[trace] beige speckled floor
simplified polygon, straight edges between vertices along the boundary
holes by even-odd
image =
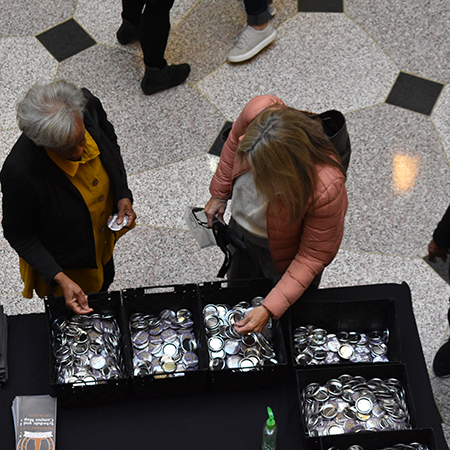
[[[113,290],[137,286],[214,280],[223,258],[218,249],[198,250],[182,219],[185,205],[203,205],[208,198],[208,184],[218,158],[207,153],[226,120],[235,120],[245,103],[257,94],[276,94],[291,106],[318,112],[333,108],[345,112],[354,150],[348,176],[349,207],[344,238],[337,259],[326,269],[321,287],[329,287],[405,281],[411,286],[417,323],[428,367],[447,334],[446,317],[450,287],[436,272],[448,272],[443,264],[430,267],[424,260],[431,234],[450,201],[450,168],[447,154],[450,150],[450,82],[450,4],[444,0],[377,0],[345,0],[343,13],[297,13],[296,1],[274,0],[277,13],[272,23],[278,28],[278,40],[247,63],[228,65],[226,57],[246,19],[240,2],[233,0],[177,0],[172,12],[172,29],[166,55],[170,63],[189,62],[193,70],[183,85],[146,98],[138,87],[144,68],[139,45],[121,46],[114,37],[120,22],[120,0],[42,0],[0,0],[2,15],[0,22],[0,164],[19,135],[15,120],[14,104],[33,83],[63,78],[92,90],[102,101],[119,136],[138,215],[138,227],[119,242],[116,252],[116,277]],[[2,236],[0,240],[0,301],[8,315],[43,311],[40,299],[23,299],[16,255]],[[97,44],[58,62],[35,37],[67,20],[75,20]],[[431,376],[435,397],[445,419],[444,430],[450,440],[450,383]],[[320,0],[326,10],[328,0]]]

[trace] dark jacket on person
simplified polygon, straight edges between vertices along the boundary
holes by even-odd
[[[23,259],[34,268],[49,285],[55,285],[54,276],[65,269],[84,268],[97,268],[94,237],[90,212],[81,194],[62,171],[48,156],[44,148],[36,145],[26,135],[22,134],[6,159],[0,174],[0,179],[3,196],[3,218],[2,223],[5,238]],[[86,129],[98,145],[102,164],[109,176],[113,195],[113,206],[116,212],[118,200],[128,197],[132,202],[132,194],[128,187],[126,173],[116,135],[99,99],[84,88],[83,93],[88,100],[85,109],[83,118]]]
[[[449,206],[434,232],[433,235],[433,239],[438,246],[443,248],[450,249],[450,206]]]

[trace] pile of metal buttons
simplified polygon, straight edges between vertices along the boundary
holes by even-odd
[[[199,361],[196,353],[197,347],[197,342],[193,332],[194,324],[191,311],[182,308],[176,312],[170,309],[165,309],[157,316],[137,312],[130,316],[129,322],[133,349],[133,368],[135,376],[142,376],[153,374],[157,378],[184,376],[184,372],[198,369]]]
[[[398,444],[388,447],[383,447],[383,449],[378,449],[381,450],[429,450],[427,446],[420,443],[414,442],[415,443],[405,444]],[[347,450],[364,450],[363,446],[357,445],[353,445],[347,448]],[[340,447],[334,446],[327,449],[330,450],[340,450]]]
[[[272,342],[272,322],[271,318],[262,333],[251,333],[244,335],[239,334],[235,329],[234,324],[241,320],[255,307],[259,306],[263,302],[263,297],[255,297],[251,304],[247,302],[241,302],[232,307],[224,304],[208,304],[203,309],[203,315],[210,361],[209,366],[210,370],[221,370],[226,368],[239,371],[260,370],[265,364],[278,364]]]
[[[120,330],[116,320],[113,316],[109,315],[93,314],[89,315],[75,315],[69,320],[62,316],[56,319],[52,324],[52,346],[55,359],[55,367],[57,375],[57,383],[94,384],[98,381],[103,380],[122,378],[124,374],[124,366],[120,343]]]
[[[398,380],[394,378],[383,380],[376,378],[367,381],[361,376],[342,375],[336,379],[331,379],[323,387],[316,383],[309,384],[303,391],[301,395],[301,409],[304,419],[306,434],[310,437],[340,434],[364,431],[374,431],[410,429],[410,420],[405,398],[404,388]]]
[[[323,329],[311,325],[297,327],[294,332],[294,357],[297,364],[304,365],[335,364],[352,362],[353,363],[363,362],[368,363],[389,362],[387,355],[388,349],[387,345],[389,338],[389,333],[388,329],[381,331],[374,331],[367,333],[359,333],[352,331],[341,331],[335,334],[329,333]]]

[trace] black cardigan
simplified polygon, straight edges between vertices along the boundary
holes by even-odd
[[[53,161],[47,155],[44,148],[38,146],[22,134],[6,159],[0,174],[0,179],[3,196],[3,218],[2,222],[5,238],[23,259],[34,268],[49,285],[55,285],[54,276],[65,269],[82,268],[97,268],[94,238],[90,214],[81,194]],[[128,187],[126,173],[114,128],[109,121],[99,99],[92,95],[86,88],[82,91],[88,100],[84,113],[84,125],[99,147],[101,161],[110,178],[115,210],[119,200],[125,198],[132,200],[132,194]]]

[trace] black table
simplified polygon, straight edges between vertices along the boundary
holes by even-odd
[[[226,393],[204,392],[199,395],[160,399],[142,400],[130,397],[117,403],[73,408],[58,405],[57,428],[57,448],[61,450],[109,450],[162,448],[168,450],[189,449],[242,450],[260,449],[262,430],[266,417],[266,406],[272,406],[278,426],[278,450],[305,448],[301,435],[295,375],[291,367],[282,377],[279,386],[273,389]],[[443,434],[438,411],[435,404],[412,310],[411,298],[408,286],[404,283],[352,287],[320,290],[306,294],[308,299],[333,301],[352,300],[394,299],[403,351],[403,361],[406,365],[416,411],[417,428],[434,428],[438,450],[448,449]],[[15,442],[11,406],[14,396],[21,395],[55,394],[49,384],[48,343],[45,314],[9,316],[9,381],[0,392],[0,449],[13,449]]]

